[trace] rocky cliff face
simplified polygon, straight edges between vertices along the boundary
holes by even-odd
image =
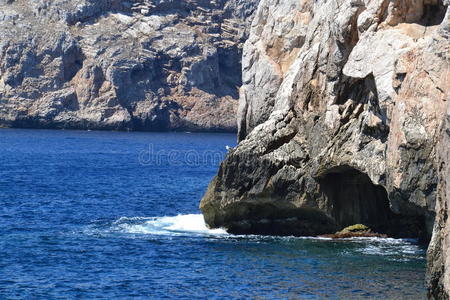
[[[428,249],[428,282],[429,290],[428,297],[434,299],[449,299],[450,293],[450,200],[450,102],[448,102],[447,109],[447,114],[442,129],[442,136],[438,145],[438,169],[439,173],[437,201],[436,208],[436,220],[432,239]]]
[[[192,0],[149,0],[131,1],[109,0],[66,0],[50,1],[0,0],[0,126],[66,128],[153,130],[235,130],[238,90],[241,84],[241,53],[253,12],[259,0],[218,0],[214,1]]]
[[[438,199],[438,224],[435,231],[437,254],[448,264],[448,237],[447,225],[448,196],[445,184],[448,175],[441,165],[449,145],[441,131],[447,105],[450,86],[449,69],[449,3],[436,0],[411,1],[407,0],[333,0],[329,1],[295,0],[276,1],[262,0],[256,13],[249,38],[244,47],[243,66],[243,86],[241,90],[238,119],[240,144],[228,154],[200,204],[206,221],[211,227],[226,227],[230,232],[243,233],[313,235],[333,232],[350,224],[365,223],[378,231],[396,236],[419,236],[426,239],[431,236],[435,214],[436,199]],[[436,272],[432,283],[448,286],[448,276],[442,281],[437,280],[443,262],[432,267]]]

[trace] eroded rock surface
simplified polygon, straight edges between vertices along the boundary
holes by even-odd
[[[131,1],[109,0],[64,0],[50,1],[0,0],[0,125],[18,127],[82,128],[101,129],[164,130],[170,129],[189,130],[214,130],[235,131],[238,91],[241,84],[241,56],[243,43],[247,37],[252,14],[259,0],[219,0],[213,1],[191,0],[149,0]]]
[[[411,236],[429,239],[432,233],[437,199],[439,226],[435,230],[443,249],[448,249],[448,236],[443,236],[442,231],[448,222],[444,214],[449,196],[440,189],[441,198],[437,198],[439,179],[448,176],[440,171],[436,145],[439,140],[448,151],[448,141],[442,138],[441,129],[449,99],[449,3],[435,0],[406,1],[394,0],[269,1],[262,0],[255,15],[250,36],[244,47],[243,77],[238,118],[240,145],[229,153],[203,199],[200,206],[210,227],[226,227],[230,232],[243,233],[313,235],[331,233],[356,223],[368,224],[374,231],[394,236]],[[438,251],[446,260],[449,255]]]
[[[450,293],[450,200],[450,102],[448,102],[446,119],[442,128],[442,136],[438,145],[438,168],[439,174],[438,189],[436,209],[436,220],[432,239],[428,249],[428,284],[429,288],[428,293],[429,298],[434,299],[449,299]]]

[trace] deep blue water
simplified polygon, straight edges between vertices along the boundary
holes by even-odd
[[[0,130],[0,299],[131,299],[231,299],[349,299],[354,298],[419,299],[424,297],[425,251],[412,241],[388,239],[363,239],[347,241],[336,241],[306,238],[248,237],[227,235],[223,230],[207,230],[199,213],[198,204],[210,180],[215,174],[228,145],[235,146],[235,136],[223,134],[152,133],[22,130]]]

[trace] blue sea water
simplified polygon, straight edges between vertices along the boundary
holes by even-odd
[[[235,136],[226,134],[146,133],[28,130],[1,129],[0,134],[0,299],[278,299],[424,299],[425,251],[413,241],[390,239],[356,239],[341,241],[312,238],[244,236],[233,236],[220,229],[207,230],[198,208],[199,202],[226,151],[226,146],[235,146]]]

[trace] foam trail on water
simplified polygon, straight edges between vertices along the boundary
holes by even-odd
[[[142,218],[138,217],[132,218],[122,217],[114,223],[115,227],[119,230],[126,233],[138,234],[161,235],[165,235],[180,236],[184,235],[205,236],[218,236],[229,235],[224,229],[208,229],[204,221],[203,215],[199,214],[188,214],[186,215],[181,215],[170,217],[158,217]]]
[[[109,224],[108,232],[118,232],[127,234],[157,236],[163,237],[166,236],[201,237],[230,238],[255,242],[274,241],[282,242],[300,240],[306,240],[327,242],[334,243],[351,243],[359,245],[353,249],[351,253],[358,252],[364,255],[371,255],[392,257],[393,260],[407,260],[420,258],[424,255],[424,251],[418,244],[416,240],[387,238],[369,237],[362,237],[342,239],[335,240],[330,238],[318,237],[269,236],[249,235],[233,235],[228,233],[223,229],[208,229],[204,221],[203,215],[199,214],[187,214],[169,217],[121,217],[112,224]],[[90,233],[94,232],[98,233],[98,230],[90,231]]]

